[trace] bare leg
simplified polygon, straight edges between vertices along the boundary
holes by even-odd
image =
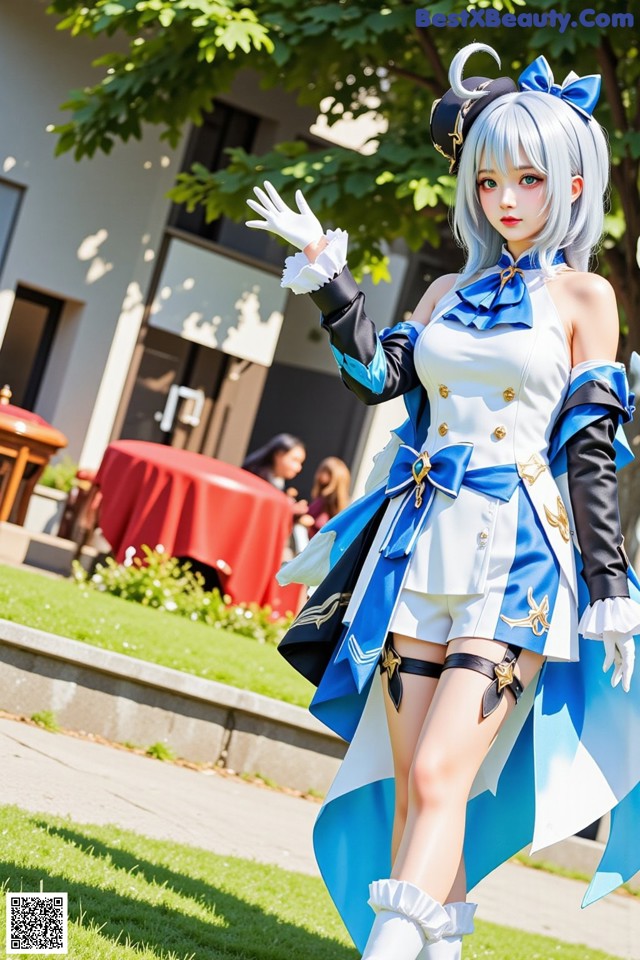
[[[383,673],[381,678],[385,694],[384,700],[394,763],[395,789],[395,813],[392,844],[392,863],[396,857],[405,826],[408,808],[409,776],[417,746],[437,685],[438,679],[408,674],[402,674],[403,696],[398,712],[387,692],[387,676]],[[447,651],[445,646],[395,634],[393,638],[393,646],[400,655],[442,664]]]
[[[439,681],[418,740],[409,777],[408,805],[405,828],[395,861],[392,876],[416,885],[441,902],[449,897],[460,866],[464,838],[466,803],[473,780],[493,740],[514,704],[513,696],[507,692],[496,711],[487,718],[482,718],[480,706],[488,678],[472,670],[457,668],[445,671]],[[498,662],[503,658],[504,645],[496,641],[473,638],[459,638],[449,644],[447,652],[475,653]],[[517,672],[525,687],[539,669],[543,657],[524,650],[519,657]],[[415,706],[413,695],[406,705],[408,714]]]
[[[386,674],[382,674],[382,681],[385,694],[384,699],[394,763],[395,789],[395,811],[392,842],[392,863],[396,858],[406,823],[409,794],[409,776],[424,723],[436,690],[438,680],[428,677],[403,674],[403,698],[398,712],[387,693],[387,683]],[[448,649],[444,646],[396,634],[393,637],[393,646],[401,656],[412,657],[434,663],[443,663]],[[466,894],[466,879],[462,859],[453,886],[446,901],[464,901]]]
[[[396,844],[403,818],[405,823],[391,879],[372,883],[369,902],[377,913],[362,960],[423,960],[434,952],[433,960],[459,960],[462,936],[472,928],[472,907],[461,902],[445,909],[441,904],[452,895],[453,884],[462,880],[460,871],[467,800],[472,781],[503,721],[513,707],[506,694],[490,717],[482,719],[480,704],[487,685],[484,675],[460,667],[447,671],[438,682],[425,715],[424,696],[416,695],[416,684],[406,689],[404,722],[389,713],[400,801],[396,823]],[[492,640],[461,638],[449,645],[450,652],[474,653],[498,663],[503,659],[504,644]],[[517,671],[524,686],[530,681],[540,667],[543,658],[525,652]],[[401,656],[419,652],[408,638],[400,638]],[[402,734],[405,730],[415,747],[412,762]],[[406,804],[403,808],[402,784],[406,784],[406,762],[410,763]],[[422,729],[415,740],[416,715],[424,717]]]

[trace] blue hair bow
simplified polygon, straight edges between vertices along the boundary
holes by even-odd
[[[561,99],[588,119],[590,118],[599,98],[601,83],[600,75],[590,75],[580,78],[572,70],[567,76],[562,85],[554,83],[554,78],[548,63],[544,56],[540,56],[527,67],[521,74],[518,80],[519,89],[525,90],[548,93]]]

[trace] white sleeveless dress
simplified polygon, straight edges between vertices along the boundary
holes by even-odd
[[[486,330],[444,317],[459,299],[454,291],[440,301],[429,323],[422,330],[415,345],[414,364],[429,397],[431,422],[423,448],[432,456],[449,444],[461,441],[474,443],[468,470],[516,464],[521,481],[508,503],[462,486],[456,500],[438,491],[411,557],[389,626],[391,631],[442,644],[458,636],[479,636],[511,642],[554,659],[577,660],[577,591],[570,504],[548,469],[548,451],[551,431],[570,384],[571,364],[565,331],[540,270],[525,270],[524,277],[531,301],[532,327],[502,323]],[[390,504],[366,560],[344,619],[348,624],[357,609],[378,557],[381,545],[403,498],[397,497]]]

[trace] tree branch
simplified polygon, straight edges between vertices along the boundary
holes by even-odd
[[[602,74],[606,93],[615,126],[624,133],[628,128],[628,123],[618,84],[617,71],[618,60],[607,36],[604,35],[600,45],[596,50],[596,55]]]
[[[415,34],[419,44],[426,58],[433,70],[435,80],[437,84],[435,91],[438,95],[442,95],[447,89],[449,85],[448,78],[448,72],[441,59],[433,42],[427,31],[417,27]]]
[[[384,67],[389,73],[412,82],[428,90],[436,96],[440,95],[440,89],[435,81],[417,74],[404,68],[388,64]]]

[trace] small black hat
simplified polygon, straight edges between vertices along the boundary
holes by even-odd
[[[449,173],[456,173],[459,162],[463,143],[473,123],[480,114],[492,101],[505,94],[517,91],[517,86],[511,78],[503,77],[492,79],[484,77],[471,77],[463,80],[462,85],[471,92],[478,90],[487,90],[486,95],[476,99],[463,99],[450,89],[439,99],[433,102],[430,120],[430,130],[433,143],[436,149],[450,161]]]

